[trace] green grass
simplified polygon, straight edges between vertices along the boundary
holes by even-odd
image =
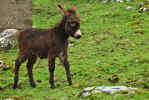
[[[48,82],[49,77],[48,68],[48,64],[46,59],[41,61],[40,67],[38,67],[36,63],[34,70],[34,79],[43,81],[40,83],[36,82],[37,86],[36,88],[31,88],[29,84],[25,64],[22,65],[20,71],[20,81],[21,89],[12,90],[13,79],[14,73],[13,74],[14,65],[14,61],[17,55],[17,48],[10,50],[6,52],[0,50],[0,54],[5,57],[8,62],[12,68],[6,71],[0,70],[0,88],[4,88],[0,92],[0,99],[8,97],[15,97],[19,99],[28,100],[114,100],[149,100],[149,60],[149,34],[148,26],[149,28],[149,23],[148,11],[144,13],[139,13],[139,9],[133,10],[126,10],[125,8],[130,5],[138,7],[140,2],[137,0],[135,2],[123,3],[112,3],[102,4],[104,3],[88,0],[62,0],[61,2],[46,0],[33,0],[33,26],[40,28],[49,28],[55,25],[60,19],[62,15],[61,11],[58,9],[57,4],[62,4],[64,7],[69,8],[74,4],[78,6],[78,13],[82,20],[81,30],[85,33],[80,40],[76,40],[72,38],[69,40],[74,42],[74,45],[69,47],[69,61],[71,65],[71,69],[73,85],[72,86],[68,86],[64,69],[57,59],[55,74],[55,81],[56,87],[55,89],[51,89]],[[123,85],[128,86],[135,87],[139,88],[135,94],[128,95],[112,94],[114,95],[106,94],[99,94],[93,95],[87,98],[82,98],[78,96],[82,91],[83,88],[91,86],[114,86],[117,85]],[[114,76],[118,77],[120,81],[113,83],[108,79],[112,79]]]

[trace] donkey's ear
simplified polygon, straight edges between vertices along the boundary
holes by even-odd
[[[73,12],[74,11],[78,10],[77,9],[77,8],[74,4],[72,7]]]
[[[63,11],[64,15],[68,16],[69,14],[69,12],[64,8],[60,5],[57,6]]]

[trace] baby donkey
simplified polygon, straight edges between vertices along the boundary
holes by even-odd
[[[56,57],[60,57],[59,58],[64,67],[66,71],[67,78],[69,85],[72,85],[70,70],[69,62],[68,62],[67,58],[68,38],[71,36],[77,39],[81,38],[80,25],[80,18],[77,14],[76,12],[77,8],[76,6],[72,6],[72,8],[67,10],[60,5],[58,5],[58,6],[64,14],[64,15],[60,22],[57,23],[56,26],[50,29],[41,29],[33,28],[25,30],[21,32],[18,38],[18,42],[19,50],[18,56],[15,62],[15,68],[14,72],[15,72],[14,80],[14,84],[13,88],[17,88],[18,86],[19,68],[24,61],[28,60],[27,65],[26,65],[28,73],[30,84],[32,87],[36,87],[33,77],[32,71],[34,63],[36,62],[37,57],[44,58],[48,58],[49,68],[50,77],[49,82],[51,84],[51,88],[53,88],[55,87],[54,83],[54,79],[55,61]]]

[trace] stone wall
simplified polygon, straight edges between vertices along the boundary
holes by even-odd
[[[16,29],[22,29],[20,30],[25,29],[31,27],[32,27],[32,0],[0,0],[0,31],[2,31],[2,30],[11,28]]]

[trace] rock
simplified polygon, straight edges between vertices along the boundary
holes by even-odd
[[[17,97],[13,96],[15,97],[11,97],[0,99],[1,100],[24,100],[24,97],[20,96],[15,96]]]
[[[4,98],[6,99],[2,99],[5,100],[18,100],[14,98]]]
[[[83,91],[90,91],[94,89],[96,87],[86,87],[88,88],[84,88]]]
[[[102,0],[103,3],[105,3],[109,2],[109,0]]]
[[[135,10],[136,8],[131,6],[129,6],[125,8],[127,9],[125,10]]]
[[[127,2],[131,2],[133,0],[126,0]]]
[[[82,94],[82,97],[87,97],[91,95],[91,93],[87,92],[86,92]]]
[[[4,62],[0,60],[0,68],[2,68],[4,64]]]
[[[32,0],[1,0],[0,5],[0,30],[12,28],[17,29],[15,28],[23,30],[29,28],[33,27],[32,26]]]
[[[93,94],[99,93],[103,92],[102,93],[114,94],[115,93],[126,94],[130,94],[135,93],[135,92],[137,88],[133,88],[124,86],[95,86],[97,87],[93,86],[95,87],[90,87],[84,88],[81,96],[83,97],[87,97]]]
[[[121,2],[119,3],[124,2],[126,1],[127,2],[131,2],[133,0],[102,0],[103,3],[114,2]]]
[[[141,2],[139,5],[140,8],[144,6],[145,5],[144,2]]]
[[[141,13],[145,12],[149,9],[147,8],[140,8],[139,11]]]
[[[32,26],[32,28],[38,28],[36,26]]]
[[[137,60],[136,58],[135,63],[139,62],[138,58]]]
[[[131,2],[133,0],[111,0],[112,2],[116,1],[117,2],[121,2],[119,3],[126,1],[127,2]]]
[[[113,75],[112,77],[108,79],[109,82],[114,83],[118,82],[119,81],[119,77],[117,75]]]
[[[97,59],[96,64],[98,64],[102,61],[98,60]]]
[[[10,68],[10,66],[4,62],[4,61],[0,59],[0,70],[6,70]]]
[[[6,65],[2,67],[3,70],[7,70],[11,67],[8,65]]]
[[[123,0],[111,0],[112,2],[116,1],[117,2],[123,2]]]
[[[115,0],[118,2],[123,2],[123,0]]]
[[[0,49],[2,49],[6,50],[12,48],[16,46],[16,37],[19,33],[19,31],[15,29],[8,29],[4,30],[4,31],[0,33]]]
[[[0,37],[5,37],[5,36],[9,37],[13,37],[11,36],[18,34],[19,31],[16,29],[8,29],[4,30],[4,31],[0,33]]]

